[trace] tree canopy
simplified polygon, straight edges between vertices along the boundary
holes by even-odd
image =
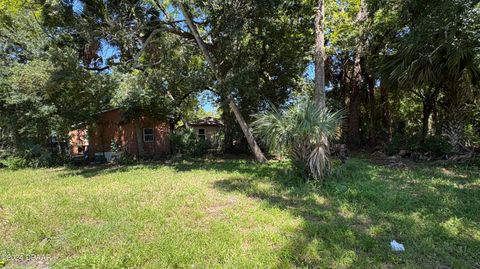
[[[276,106],[281,110],[294,103],[299,96],[314,93],[312,68],[315,58],[315,17],[319,1],[310,0],[232,1],[135,1],[123,0],[11,1],[1,0],[0,5],[0,124],[3,147],[17,149],[24,143],[46,144],[50,136],[66,137],[73,125],[94,120],[99,111],[120,106],[132,117],[145,113],[168,118],[175,127],[201,113],[200,95],[206,91],[210,92],[224,122],[225,151],[248,152],[246,128],[239,128],[252,122],[252,116]],[[480,129],[479,116],[480,48],[480,4],[473,0],[408,1],[388,0],[324,0],[323,34],[326,101],[328,107],[348,111],[342,135],[338,142],[348,143],[351,148],[379,146],[397,150],[407,145],[413,149],[430,150],[427,145],[432,141],[445,140],[457,151],[478,147]],[[195,28],[214,64],[214,69],[196,37]]]

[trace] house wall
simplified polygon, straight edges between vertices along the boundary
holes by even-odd
[[[139,149],[137,141],[137,125],[140,130],[139,134],[141,142],[140,145],[142,148],[145,156],[150,156],[150,157],[169,154],[170,150],[170,145],[168,137],[170,131],[168,122],[144,117],[127,123],[123,123],[122,112],[120,109],[109,111],[103,113],[94,125],[88,128],[89,156],[92,160],[96,153],[100,153],[107,152],[107,156],[112,151],[111,146],[112,140],[115,140],[117,144],[122,150],[129,154],[139,156]],[[154,128],[154,142],[145,142],[143,139],[143,128]],[[71,145],[86,139],[79,134],[86,133],[85,130],[75,130],[69,133],[72,134]],[[76,154],[74,146],[71,153]]]
[[[79,129],[71,131],[70,132],[69,134],[70,138],[70,150],[73,155],[82,154],[85,149],[88,145],[88,141],[87,136],[88,138],[87,130],[85,129]]]
[[[192,126],[192,128],[195,132],[197,139],[199,139],[199,134],[198,136],[199,129],[205,129],[205,135],[207,140],[211,142],[213,141],[214,136],[220,132],[220,128],[219,126],[215,126],[209,125],[204,126],[198,125],[194,125],[196,126]]]

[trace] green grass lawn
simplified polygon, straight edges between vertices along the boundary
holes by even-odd
[[[260,165],[247,161],[185,161],[179,163],[112,167],[0,170],[0,266],[13,267],[27,266],[62,268],[161,268],[165,267],[196,268],[271,268],[300,267],[325,268],[480,268],[480,170],[419,165],[403,170],[396,170],[374,165],[365,160],[354,158],[341,167],[322,185],[305,184],[292,177],[286,163],[274,162],[267,165]],[[402,253],[392,252],[389,244],[392,239],[404,243],[406,251]],[[35,260],[12,259],[33,254],[38,255]],[[40,263],[38,257],[49,257]]]

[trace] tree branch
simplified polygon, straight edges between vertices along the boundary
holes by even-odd
[[[107,65],[108,66],[100,67],[88,67],[84,68],[87,70],[94,71],[103,71],[111,68],[111,66]]]
[[[140,49],[135,55],[133,59],[134,66],[135,65],[138,63],[138,60],[143,53],[146,47],[157,33],[161,31],[158,28],[153,30],[145,41]]]
[[[216,64],[211,56],[210,52],[209,52],[205,43],[202,38],[201,38],[196,26],[193,23],[193,21],[190,13],[187,9],[185,5],[182,1],[180,1],[179,5],[186,20],[186,22],[205,57],[212,69],[217,75],[218,69],[218,68]]]

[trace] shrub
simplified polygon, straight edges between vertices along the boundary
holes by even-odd
[[[452,147],[449,142],[447,138],[443,136],[438,135],[436,136],[431,136],[426,138],[423,144],[419,144],[416,148],[417,151],[424,152],[430,152],[434,155],[437,156],[441,156],[449,153],[452,151]]]
[[[137,163],[138,161],[135,157],[125,153],[116,156],[113,161],[114,162],[117,164],[122,165],[131,165]]]
[[[212,148],[216,150],[218,152],[222,151],[224,144],[224,135],[223,131],[222,131],[215,134],[211,137],[210,148]]]
[[[27,160],[27,165],[30,167],[46,167],[55,165],[57,163],[51,151],[37,144],[35,144],[25,145],[21,157]]]
[[[396,154],[401,150],[414,150],[416,146],[416,139],[413,137],[398,134],[393,136],[391,142],[387,143],[384,148],[386,154],[388,155],[392,155]]]
[[[480,130],[475,129],[475,125],[474,127],[473,124],[467,124],[464,131],[465,133],[465,138],[466,146],[474,148],[476,147],[480,147]]]
[[[135,164],[138,160],[133,156],[125,152],[118,141],[114,139],[113,138],[110,145],[112,154],[112,159],[111,161],[116,164],[123,165],[128,165]]]
[[[192,153],[193,156],[202,156],[206,154],[210,148],[211,147],[210,143],[206,140],[198,140],[200,141],[196,141],[193,152]]]
[[[171,142],[172,148],[174,153],[179,153],[192,154],[195,148],[196,141],[196,137],[194,132],[193,129],[189,128],[180,128],[182,129],[177,129],[170,133],[169,137]]]
[[[66,154],[61,153],[60,154],[56,148],[50,149],[42,145],[34,143],[24,143],[13,149],[8,149],[2,152],[0,159],[3,165],[12,169],[16,169],[20,168],[29,167],[37,168],[38,167],[49,167],[61,165],[67,163],[68,159]]]
[[[209,141],[205,140],[197,140],[195,133],[192,128],[182,128],[176,130],[170,134],[170,139],[174,154],[175,153],[179,153],[191,155],[196,156],[201,156],[207,153],[209,149],[210,149],[212,145]]]
[[[427,137],[422,143],[419,137],[417,136],[395,135],[390,143],[386,144],[384,148],[386,155],[392,155],[396,154],[401,150],[417,151],[424,153],[429,152],[436,156],[441,156],[447,154],[451,152],[452,148],[448,141],[446,137],[440,135],[432,136]]]
[[[304,97],[285,111],[274,110],[264,113],[255,115],[256,119],[253,124],[254,131],[271,149],[279,153],[286,152],[294,165],[305,178],[321,179],[331,168],[330,152],[328,139],[333,137],[337,132],[341,124],[343,116],[341,112],[333,112],[327,109],[322,109],[317,106],[316,103],[308,98]]]
[[[1,160],[0,163],[9,169],[15,170],[18,169],[22,168],[27,167],[27,161],[23,158],[18,157],[14,156],[8,156]]]

